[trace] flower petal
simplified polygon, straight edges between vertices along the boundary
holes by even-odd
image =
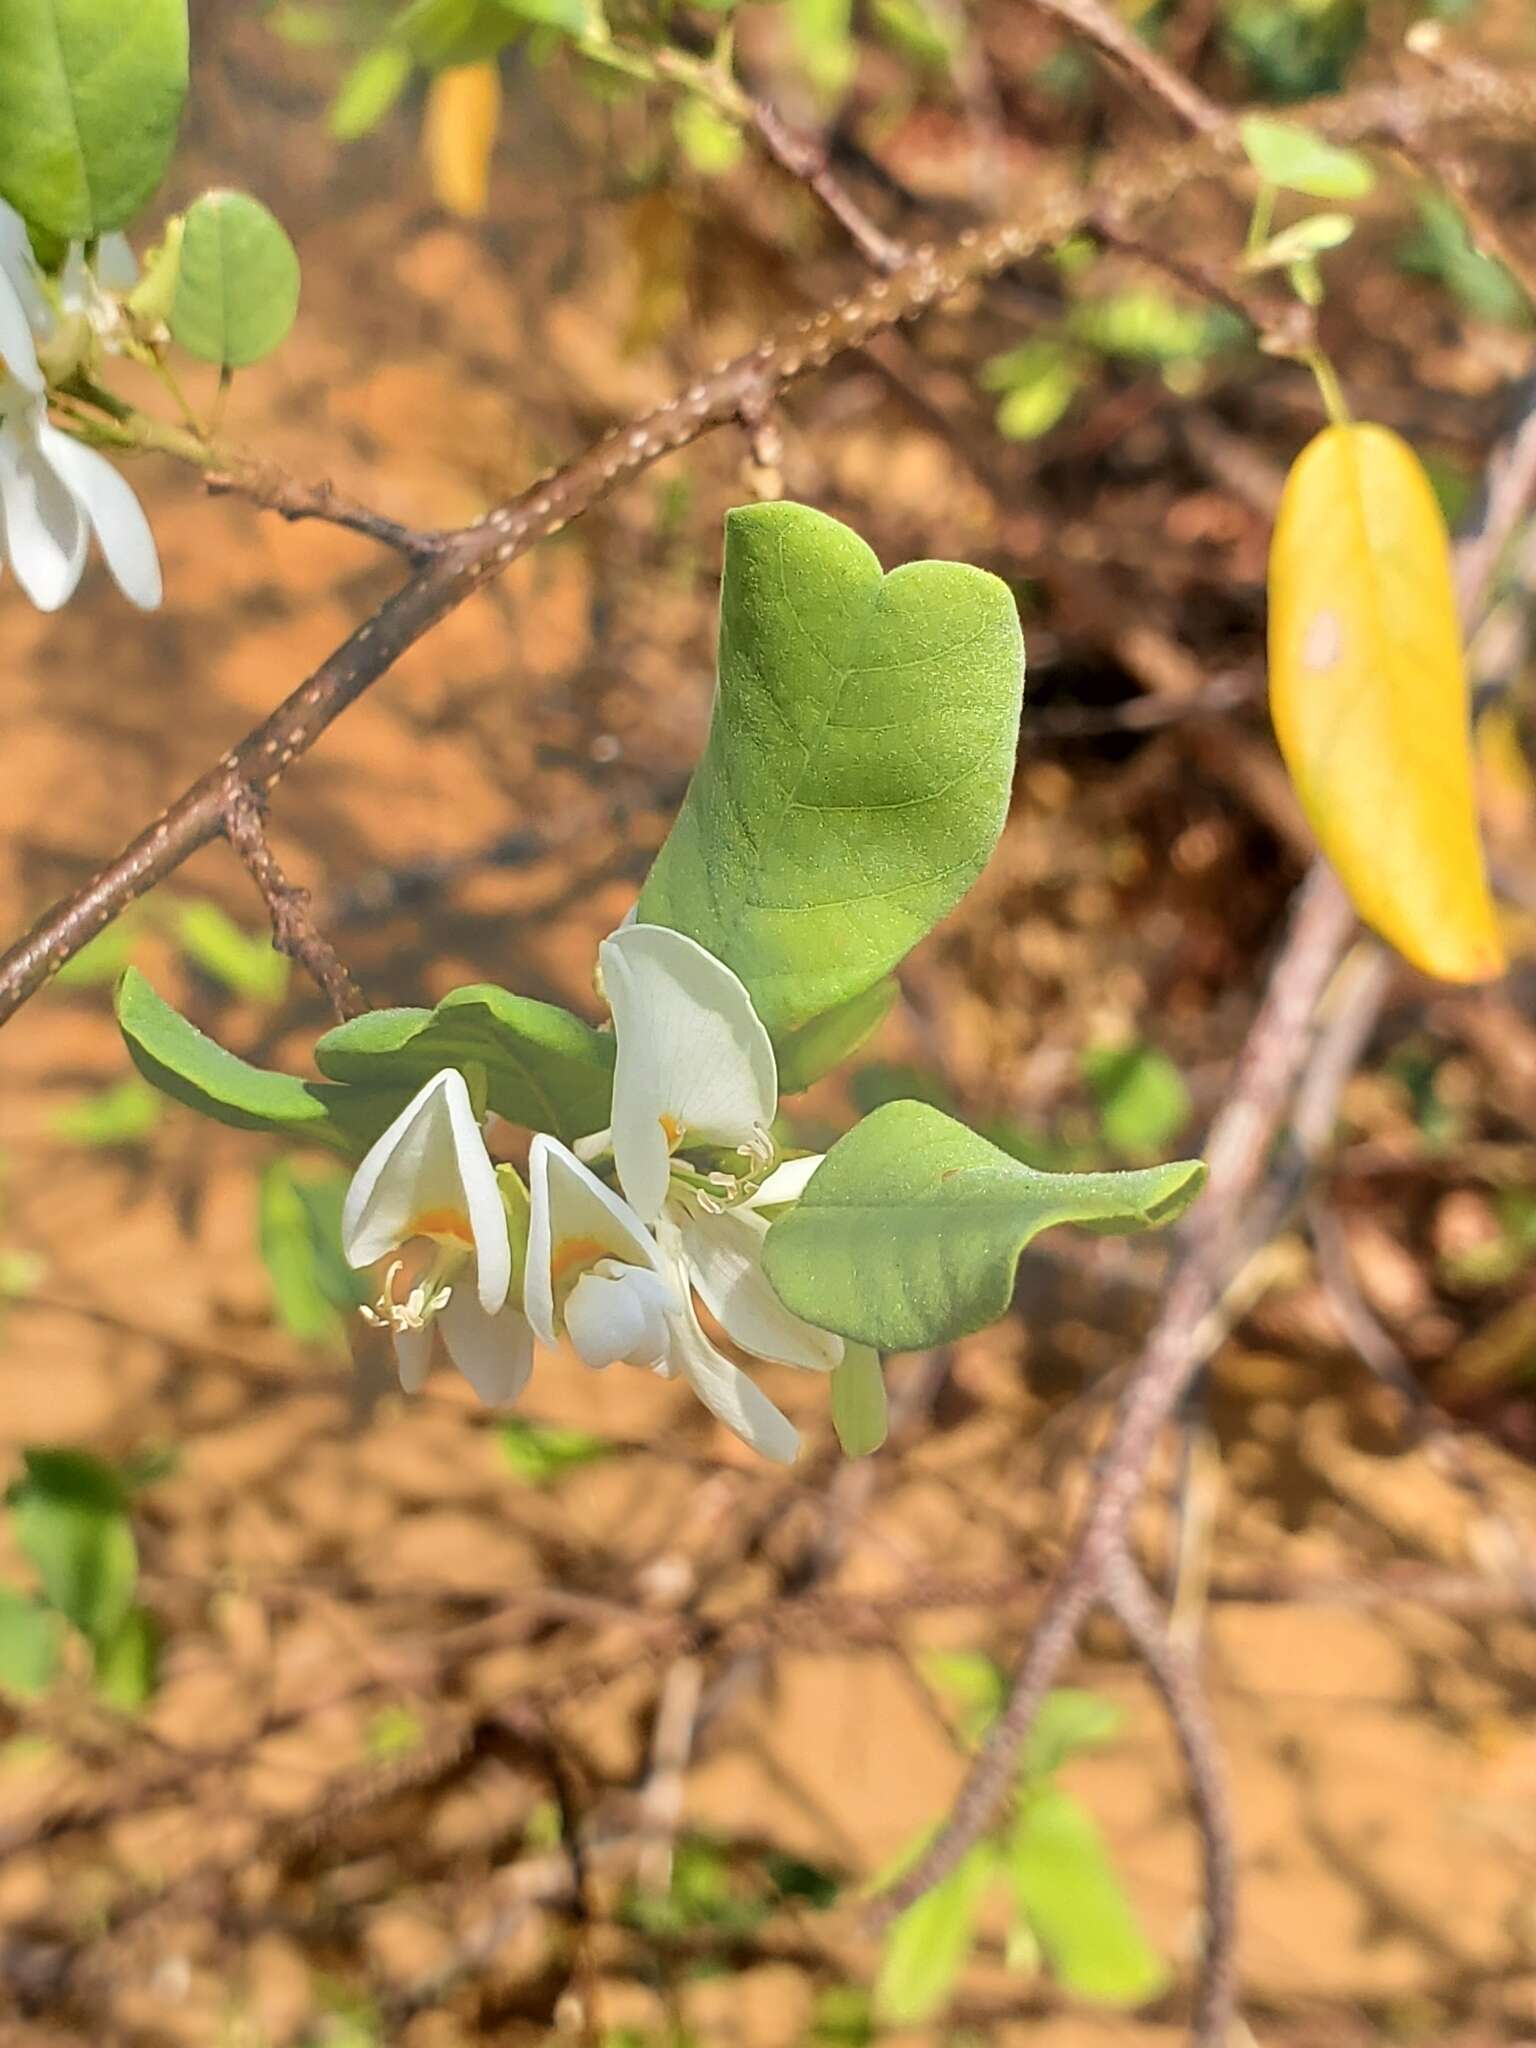
[[[793,1463],[798,1450],[799,1434],[782,1413],[741,1369],[719,1353],[707,1340],[689,1300],[671,1322],[673,1363],[679,1365],[703,1405],[760,1455],[781,1463]]]
[[[140,273],[136,256],[127,237],[120,231],[110,231],[100,237],[96,246],[94,266],[96,278],[103,288],[114,291],[128,291],[137,281]]]
[[[690,1213],[680,1226],[682,1246],[692,1280],[709,1309],[734,1343],[756,1357],[814,1370],[833,1371],[843,1355],[843,1339],[819,1329],[790,1312],[774,1292],[761,1265],[762,1245],[769,1227],[766,1219],[740,1208],[716,1214]]]
[[[885,1441],[888,1423],[886,1391],[879,1353],[870,1346],[849,1342],[845,1345],[843,1359],[832,1374],[830,1385],[833,1422],[841,1447],[848,1457],[860,1457],[874,1452]]]
[[[409,1394],[417,1393],[426,1380],[430,1368],[432,1345],[432,1332],[430,1327],[418,1329],[398,1329],[393,1334],[398,1376],[402,1390]]]
[[[8,276],[0,268],[0,375],[7,371],[12,379],[32,394],[41,394],[45,387],[35,348],[31,326],[22,302],[11,286]]]
[[[814,1154],[783,1161],[773,1170],[755,1193],[742,1206],[749,1210],[757,1210],[798,1201],[825,1155]]]
[[[34,334],[47,320],[47,307],[37,280],[36,266],[25,224],[12,207],[0,200],[0,355],[11,376],[33,393],[41,393],[46,386],[37,360]]]
[[[43,420],[37,430],[39,449],[85,511],[95,531],[110,572],[125,596],[140,609],[155,610],[162,601],[163,586],[157,550],[147,517],[130,484],[105,457]]]
[[[527,1383],[533,1364],[533,1334],[525,1318],[513,1308],[494,1315],[486,1312],[472,1293],[455,1288],[437,1318],[449,1356],[486,1405],[505,1405],[514,1401]]]
[[[511,1278],[511,1255],[505,1215],[493,1168],[476,1124],[466,1082],[456,1069],[443,1069],[424,1086],[369,1150],[353,1177],[343,1205],[342,1240],[347,1261],[358,1268],[371,1265],[422,1232],[422,1223],[438,1210],[461,1216],[469,1225],[478,1268],[478,1292],[483,1309],[493,1314],[505,1301]]]
[[[564,1313],[565,1332],[585,1364],[598,1370],[616,1362],[651,1368],[666,1354],[669,1343],[668,1312],[677,1309],[676,1295],[658,1275],[646,1269],[604,1261],[608,1273],[599,1268],[583,1274],[568,1298]]]
[[[617,1043],[613,1104],[613,1147],[620,1183],[644,1221],[658,1216],[668,1181],[668,1158],[679,1138],[738,1144],[771,1125],[777,1109],[777,1068],[772,1046],[746,989],[732,970],[689,937],[660,926],[634,924],[613,934],[599,949],[604,989],[613,1014]]]
[[[3,517],[4,551],[26,595],[39,610],[57,611],[76,590],[84,563],[88,529],[74,496],[38,450],[28,415],[0,423],[0,513]]]
[[[659,1273],[663,1271],[657,1247],[633,1210],[606,1186],[559,1140],[540,1133],[532,1139],[529,1158],[530,1217],[523,1309],[540,1341],[553,1346],[559,1340],[555,1321],[554,1266],[563,1249],[585,1242],[592,1248],[587,1264],[605,1256]]]

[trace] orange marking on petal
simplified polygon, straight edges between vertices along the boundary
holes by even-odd
[[[683,1136],[683,1126],[671,1116],[664,1114],[657,1119],[666,1139],[669,1153],[676,1150]]]
[[[452,1207],[441,1207],[421,1212],[413,1217],[407,1235],[427,1237],[440,1241],[445,1240],[462,1244],[472,1249],[474,1245],[474,1235],[468,1216]]]
[[[591,1236],[565,1240],[554,1250],[551,1260],[551,1280],[557,1283],[575,1268],[587,1266],[610,1254],[608,1248]]]

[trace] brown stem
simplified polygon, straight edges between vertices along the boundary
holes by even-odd
[[[368,1009],[367,1002],[331,943],[321,934],[311,914],[309,891],[289,883],[267,839],[261,804],[249,785],[232,778],[227,788],[222,823],[223,834],[243,862],[268,906],[275,948],[302,965],[330,1003],[338,1021],[344,1022]]]
[[[1182,1754],[1202,1849],[1204,1933],[1194,2021],[1195,2048],[1227,2048],[1235,2007],[1238,1868],[1235,1832],[1219,1743],[1194,1661],[1170,1636],[1164,1616],[1132,1559],[1122,1554],[1105,1580],[1106,1601],[1131,1636],[1162,1698]]]
[[[1217,135],[1228,125],[1229,115],[1163,59],[1120,18],[1098,0],[1028,0],[1034,8],[1073,29],[1134,76],[1196,135]]]
[[[828,214],[842,227],[869,265],[879,273],[895,273],[909,260],[910,252],[903,243],[887,235],[850,194],[832,170],[826,144],[791,128],[770,104],[756,99],[751,108],[754,127],[769,154],[792,176],[806,185]]]

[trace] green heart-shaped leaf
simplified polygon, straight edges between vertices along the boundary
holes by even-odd
[[[953,1339],[998,1321],[1010,1304],[1020,1252],[1040,1231],[1065,1222],[1114,1233],[1158,1226],[1176,1219],[1200,1189],[1205,1166],[1192,1160],[1132,1172],[1048,1173],[1029,1168],[930,1105],[902,1100],[875,1111],[832,1148],[796,1206],[771,1225],[763,1256],[771,1283],[789,1309],[816,1324],[883,1350],[916,1350]]]
[[[157,187],[174,144],[187,84],[188,32],[186,0],[5,0],[0,7],[0,193],[34,226],[60,238],[86,240],[127,223]]]
[[[806,506],[784,503],[743,508],[729,514],[722,585],[718,696],[707,749],[640,899],[640,917],[687,932],[740,974],[775,1039],[877,984],[966,891],[992,851],[1006,813],[1015,757],[1023,675],[1022,640],[1013,596],[1001,581],[971,566],[929,561],[883,575],[874,553],[849,529]]]
[[[442,1068],[478,1065],[486,1072],[488,1105],[509,1121],[573,1141],[608,1125],[615,1042],[567,1011],[487,984],[457,988],[432,1009],[404,1008],[371,1012],[329,1032],[315,1046],[316,1065],[332,1080],[397,1094],[401,1102]]]

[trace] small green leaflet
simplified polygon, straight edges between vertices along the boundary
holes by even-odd
[[[882,1350],[922,1349],[985,1327],[1004,1315],[1011,1301],[1018,1257],[1040,1231],[1069,1221],[1108,1233],[1155,1227],[1175,1220],[1202,1187],[1206,1169],[1196,1160],[1122,1173],[1048,1173],[1029,1168],[928,1104],[896,1101],[872,1113],[834,1146],[796,1206],[771,1225],[763,1254],[769,1279],[788,1308],[823,1327]]]
[[[40,1577],[48,1603],[72,1623],[94,1644],[108,1643],[122,1625],[131,1605],[139,1571],[136,1544],[128,1517],[126,1490],[117,1475],[95,1458],[73,1450],[31,1447],[24,1450],[25,1473],[7,1495],[19,1545]]]
[[[169,323],[175,342],[199,359],[230,369],[245,367],[272,352],[284,339],[296,316],[300,289],[299,260],[285,231],[266,207],[246,194],[225,189],[204,193],[185,214]]]
[[[162,1000],[139,971],[129,967],[119,986],[116,1005],[118,1021],[135,1064],[148,1081],[176,1100],[235,1128],[331,1134],[326,1092],[294,1077],[257,1068],[216,1044]]]
[[[0,1587],[0,1690],[29,1699],[45,1692],[57,1669],[62,1625],[56,1612],[8,1587]]]
[[[873,551],[852,531],[806,506],[786,503],[739,508],[728,516],[721,603],[719,691],[707,749],[640,899],[640,917],[689,933],[740,974],[775,1040],[879,983],[965,892],[987,861],[1002,827],[1012,780],[1022,691],[1023,647],[1014,599],[1005,584],[972,566],[932,562],[909,564],[884,577]]]
[[[489,1106],[510,1122],[550,1133],[567,1142],[605,1128],[609,1120],[615,1041],[561,1008],[484,984],[457,988],[432,1010],[399,1008],[370,1012],[325,1034],[314,1048],[317,1067],[332,1080],[392,1093],[399,1105],[442,1068],[478,1065],[485,1070]]]
[[[1168,1981],[1168,1968],[1147,1941],[1093,1819],[1077,1799],[1053,1783],[1041,1783],[1022,1795],[1005,1851],[1008,1878],[1018,1916],[1028,1926],[1052,1974],[1064,1988],[1085,1998],[1117,2006],[1138,2006],[1161,1991]]]
[[[1239,124],[1240,139],[1247,157],[1266,182],[1320,199],[1346,200],[1363,198],[1374,188],[1375,174],[1371,163],[1358,153],[1329,144],[1303,127],[1266,116],[1246,115]]]
[[[33,227],[64,240],[88,240],[128,223],[157,187],[173,149],[187,85],[188,31],[186,0],[5,0],[0,7],[0,192]]]
[[[920,2026],[937,2014],[946,2003],[974,1944],[977,1918],[986,1893],[1000,1869],[1000,1854],[996,1842],[986,1838],[974,1846],[950,1874],[907,1909],[893,1924],[888,1935],[874,1997],[876,2011],[884,2022],[901,2027]]]

